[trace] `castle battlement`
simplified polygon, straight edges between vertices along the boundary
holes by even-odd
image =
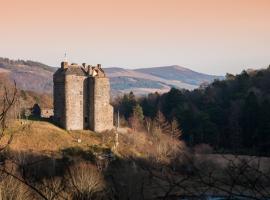
[[[106,76],[105,73],[100,64],[94,66],[85,64],[79,65],[74,63],[70,64],[67,62],[62,62],[60,68],[55,73],[53,77],[54,85],[54,117],[56,122],[62,127],[68,130],[78,130],[89,129],[98,132],[111,129],[113,128],[113,108],[110,104],[110,85],[109,80]]]

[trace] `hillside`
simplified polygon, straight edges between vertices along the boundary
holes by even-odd
[[[33,91],[29,91],[21,89],[20,90],[20,86],[17,82],[16,88],[17,86],[17,92],[16,94],[19,100],[19,102],[16,102],[16,104],[15,108],[18,109],[19,109],[20,107],[21,111],[25,109],[32,108],[33,105],[37,103],[42,108],[52,108],[53,103],[52,98],[52,94],[46,93],[38,93]],[[9,95],[11,96],[14,90],[14,84],[5,73],[0,73],[0,96],[2,97],[4,93],[4,88],[6,88],[8,92]],[[0,109],[1,107],[3,105],[0,105]]]
[[[76,153],[77,150],[88,152],[90,149],[96,152],[103,149],[108,149],[115,151],[114,147],[115,143],[115,132],[114,130],[98,133],[88,130],[68,131],[61,128],[48,121],[42,121],[41,119],[27,120],[20,119],[22,120],[9,120],[6,131],[3,138],[0,139],[0,149],[4,143],[5,145],[12,134],[12,141],[9,145],[9,151],[20,152],[32,152],[39,154],[48,155],[52,153],[55,155],[60,154],[63,152],[74,151],[68,153]],[[159,145],[170,145],[166,148],[176,148],[179,144],[184,150],[185,146],[181,141],[176,141],[166,134],[160,134],[154,137],[142,131],[136,131],[136,134],[130,127],[123,127],[118,129],[118,141],[119,145],[117,148],[117,155],[124,158],[125,157],[133,156],[142,158],[148,156],[159,153],[158,148]],[[144,152],[146,147],[149,152]],[[77,142],[79,138],[81,142]],[[164,157],[165,160],[168,159]]]
[[[12,151],[33,151],[42,153],[51,152],[59,152],[64,149],[73,147],[78,146],[84,149],[88,145],[100,144],[100,138],[94,133],[90,131],[82,131],[78,132],[74,131],[72,134],[50,123],[45,121],[41,121],[21,120],[21,122],[17,121],[15,122],[11,122],[10,127],[9,125],[8,133],[2,142],[4,143],[11,133],[14,134],[13,140],[9,147]],[[83,142],[79,144],[77,140],[79,137]]]
[[[224,77],[220,76],[216,76],[199,73],[183,67],[177,65],[173,65],[171,66],[158,67],[148,68],[136,69],[135,71],[151,75],[165,79],[169,80],[173,80],[188,84],[195,86],[197,86],[201,84],[202,83],[206,82],[210,83],[211,82],[215,79],[221,79]]]
[[[183,133],[182,138],[191,146],[203,143],[209,144],[214,147],[217,151],[234,152],[241,154],[264,155],[270,156],[269,146],[270,148],[270,89],[270,68],[265,69],[244,71],[237,75],[227,74],[225,80],[217,80],[207,86],[191,91],[172,88],[169,92],[161,95],[154,94],[138,99],[134,98],[133,95],[127,95],[118,100],[117,108],[127,121],[132,114],[132,105],[140,104],[145,118],[155,119],[159,110],[161,110],[167,120],[171,121],[177,119]]]
[[[2,72],[8,76],[13,80],[15,80],[20,89],[33,91],[43,93],[52,93],[52,75],[56,69],[54,68],[38,62],[29,61],[17,60],[12,60],[5,58],[0,58],[0,73]]]
[[[205,82],[211,82],[215,79],[223,77],[209,75],[198,73],[188,69],[177,66],[168,66],[162,67],[145,68],[133,70],[114,67],[104,69],[107,75],[110,79],[112,96],[119,94],[126,93],[132,91],[137,94],[145,94],[156,91],[162,93],[169,91],[171,87],[182,88],[191,90],[196,88],[201,84]],[[0,58],[0,73],[4,74],[15,80],[21,89],[33,91],[41,93],[52,93],[52,76],[56,68],[48,66],[38,62],[18,60],[11,60],[7,58]]]
[[[136,94],[146,94],[152,92],[158,92],[163,93],[169,91],[171,87],[182,88],[191,90],[197,88],[200,84],[204,82],[203,80],[199,85],[191,84],[187,83],[180,80],[175,79],[165,75],[163,77],[154,75],[150,73],[145,73],[138,70],[131,70],[120,68],[105,68],[105,72],[110,79],[111,85],[114,92],[122,93],[126,93],[132,91]],[[144,68],[147,71],[152,69],[150,68]],[[214,81],[214,76],[213,78],[211,81]],[[152,68],[154,70],[157,68]]]
[[[195,148],[195,153],[181,142],[165,134],[151,135],[141,132],[134,132],[127,128],[119,133],[119,146],[114,149],[115,139],[115,132],[105,132],[100,134],[89,131],[65,131],[48,122],[28,121],[14,122],[8,127],[8,131],[2,139],[1,144],[5,144],[12,132],[14,137],[7,149],[1,155],[1,173],[5,178],[0,182],[2,199],[12,199],[16,200],[27,199],[53,199],[57,200],[68,199],[76,199],[80,200],[91,199],[150,199],[200,199],[206,196],[210,199],[227,199],[232,196],[243,196],[247,199],[264,199],[269,196],[269,158],[244,156],[222,155],[207,153],[205,147]],[[258,192],[255,188],[265,188],[264,192]],[[218,185],[208,183],[208,180],[212,182],[217,181]],[[235,176],[239,178],[235,184]]]

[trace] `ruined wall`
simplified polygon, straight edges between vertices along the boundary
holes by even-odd
[[[89,92],[90,96],[90,100],[91,100],[89,113],[91,117],[90,118],[90,124],[92,124],[90,128],[90,129],[94,131],[99,132],[106,130],[109,130],[113,128],[113,108],[110,104],[110,88],[109,79],[104,77],[90,77],[89,80],[89,84],[90,88]]]
[[[66,119],[65,128],[68,130],[83,130],[84,128],[84,115],[83,117],[84,109],[84,94],[83,96],[84,90],[84,82],[86,78],[85,76],[70,75],[66,75],[65,82],[65,105]]]

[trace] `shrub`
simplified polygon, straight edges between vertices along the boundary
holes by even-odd
[[[72,192],[73,199],[97,199],[101,198],[103,194],[102,191],[104,190],[105,186],[104,180],[102,175],[101,174],[94,165],[87,163],[78,163],[70,168],[70,174],[69,172],[70,177],[68,177],[69,182]]]
[[[196,145],[194,148],[194,153],[201,154],[209,154],[213,153],[213,148],[208,144],[198,144],[200,145]]]

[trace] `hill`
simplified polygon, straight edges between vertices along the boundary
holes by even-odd
[[[148,68],[136,69],[137,72],[140,72],[162,78],[168,80],[173,80],[188,84],[195,86],[199,86],[201,84],[205,82],[211,83],[214,79],[221,79],[224,77],[220,76],[215,76],[196,72],[191,70],[187,68],[176,65],[159,67]]]
[[[184,72],[175,67],[167,66],[169,67],[159,67],[130,70],[121,68],[105,68],[106,73],[110,79],[112,88],[115,92],[122,93],[126,93],[132,91],[136,94],[145,94],[153,92],[158,92],[163,93],[169,91],[171,87],[175,87],[181,89],[186,89],[191,90],[197,88],[201,84],[205,82],[211,82],[217,78],[223,78],[221,77],[208,75],[208,77],[208,79],[203,77],[199,78],[201,76],[207,76],[199,73],[194,72],[190,70],[188,72]],[[192,74],[196,75],[196,79],[192,80]],[[176,74],[176,76],[172,76],[171,74]],[[182,75],[178,77],[177,75]],[[163,70],[159,71],[162,68]]]
[[[104,68],[105,71],[110,80],[113,97],[118,94],[125,93],[132,91],[137,94],[145,94],[156,91],[162,93],[169,91],[171,87],[182,88],[191,90],[197,88],[201,84],[205,82],[211,82],[215,79],[223,77],[219,76],[213,76],[200,73],[178,66],[168,66],[164,67],[145,68],[133,70],[115,67],[108,68]],[[56,69],[56,68],[48,66],[39,62],[18,60],[11,60],[7,58],[0,58],[0,73],[4,74],[15,80],[21,89],[33,91],[41,93],[52,93],[52,88],[53,84],[52,80],[52,76]]]
[[[13,140],[9,147],[12,151],[33,151],[37,153],[55,152],[59,152],[64,149],[73,147],[78,146],[84,149],[88,145],[100,144],[100,138],[94,133],[90,131],[75,131],[70,133],[50,123],[45,121],[40,121],[22,120],[20,121],[12,121],[9,126],[8,133],[2,142],[4,143],[11,133],[14,134]],[[82,141],[82,143],[78,143],[77,140],[79,137]]]
[[[119,143],[118,148],[114,148],[115,132],[106,132],[99,134],[88,131],[65,131],[48,122],[23,120],[11,123],[1,141],[2,146],[12,133],[14,137],[10,144],[1,155],[1,172],[4,179],[0,182],[2,199],[12,199],[16,200],[27,199],[53,199],[57,200],[68,199],[158,199],[180,199],[200,199],[205,196],[226,199],[231,196],[242,197],[246,199],[265,199],[261,197],[269,197],[269,183],[268,179],[269,169],[269,158],[259,157],[224,155],[210,154],[197,149],[195,154],[182,143],[165,134],[151,135],[146,133],[129,131],[119,132]],[[208,180],[217,182],[220,184],[209,184]],[[266,188],[263,192],[258,192],[257,188]],[[239,179],[235,184],[235,177]],[[80,137],[81,142],[77,142]]]
[[[13,80],[15,80],[20,89],[33,91],[43,93],[52,93],[52,85],[53,87],[52,79],[52,75],[56,69],[56,68],[51,67],[41,63],[32,61],[16,60],[11,60],[7,58],[0,58],[0,73],[3,73],[8,76]]]

